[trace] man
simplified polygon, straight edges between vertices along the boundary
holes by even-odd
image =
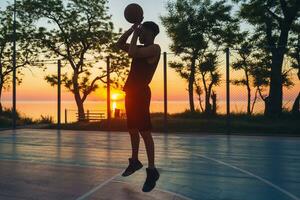
[[[135,24],[121,36],[117,43],[119,48],[127,52],[132,59],[131,68],[127,79],[123,89],[126,93],[125,102],[125,106],[127,118],[127,125],[131,140],[132,150],[132,156],[129,160],[129,165],[122,175],[123,176],[128,176],[132,174],[143,167],[142,163],[138,159],[139,144],[141,135],[144,141],[147,153],[148,160],[147,177],[142,190],[145,192],[149,192],[154,188],[159,177],[159,173],[155,167],[154,158],[154,144],[151,132],[152,127],[151,122],[149,109],[151,97],[151,92],[149,86],[148,86],[151,81],[158,64],[160,58],[161,50],[159,45],[154,43],[154,39],[159,33],[159,26],[153,22],[145,22],[141,25],[139,24]],[[125,43],[132,32],[133,34],[130,44]],[[137,38],[139,41],[142,45],[137,45]]]

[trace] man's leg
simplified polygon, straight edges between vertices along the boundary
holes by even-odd
[[[130,129],[129,132],[131,138],[132,154],[132,159],[134,160],[138,160],[138,153],[139,149],[140,137],[139,133],[137,129]]]
[[[142,131],[140,132],[143,138],[145,145],[147,153],[148,161],[148,168],[146,169],[147,175],[147,177],[142,189],[143,192],[149,192],[155,187],[156,183],[156,182],[159,178],[159,173],[155,167],[154,158],[155,158],[154,149],[154,145],[153,138],[151,132],[152,131]]]
[[[131,140],[132,150],[132,156],[133,157],[129,158],[129,164],[125,171],[123,172],[122,176],[129,176],[135,172],[143,167],[142,163],[138,160],[138,155],[140,139],[139,133],[137,129],[130,129],[129,132]]]
[[[151,168],[155,168],[155,161],[154,144],[153,138],[151,132],[152,131],[141,131],[141,136],[142,136],[144,141],[147,154],[148,160],[148,167]]]

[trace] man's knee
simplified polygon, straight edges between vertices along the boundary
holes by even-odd
[[[138,129],[129,129],[128,131],[130,135],[138,135],[139,133]]]
[[[144,138],[152,137],[151,132],[150,130],[146,131],[140,131],[141,136]]]

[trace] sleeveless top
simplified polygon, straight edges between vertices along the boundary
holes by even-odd
[[[160,57],[159,57],[155,63],[148,64],[147,59],[148,58],[133,58],[132,61],[130,71],[127,79],[123,88],[123,91],[127,92],[140,90],[146,88],[150,83],[152,79],[158,64]]]

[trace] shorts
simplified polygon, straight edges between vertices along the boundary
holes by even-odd
[[[127,120],[127,128],[130,129],[137,129],[140,131],[149,131],[153,128],[152,127],[149,108],[150,107],[151,93],[149,86],[146,87],[142,89],[126,91],[125,101],[125,105]]]

